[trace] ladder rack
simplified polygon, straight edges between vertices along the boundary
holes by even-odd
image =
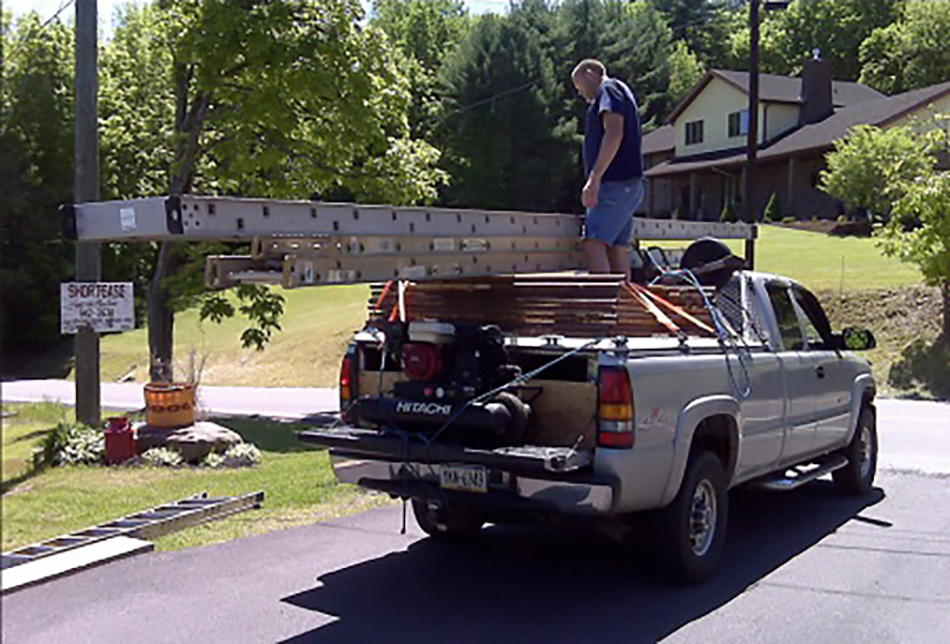
[[[251,243],[250,255],[208,257],[205,280],[210,289],[250,283],[279,284],[287,288],[326,284],[360,283],[401,279],[418,280],[566,271],[583,267],[579,244],[582,220],[579,216],[567,214],[288,201],[187,195],[68,205],[61,207],[64,236],[79,241],[230,241]],[[634,218],[634,237],[639,240],[687,240],[705,236],[746,240],[746,256],[751,260],[757,233],[755,225]]]

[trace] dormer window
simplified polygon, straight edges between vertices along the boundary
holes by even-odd
[[[742,110],[728,114],[728,136],[731,138],[748,134],[748,110]]]
[[[703,120],[699,120],[685,123],[685,134],[686,136],[685,141],[686,145],[690,145],[702,143],[704,139],[703,126]]]

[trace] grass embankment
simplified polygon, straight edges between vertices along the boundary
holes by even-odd
[[[61,420],[72,420],[72,409],[45,403],[4,405],[4,411],[16,414],[3,419],[2,547],[3,551],[83,528],[205,491],[214,496],[243,494],[264,489],[266,496],[263,507],[162,537],[156,542],[160,550],[203,545],[322,520],[370,508],[388,501],[385,497],[369,494],[354,487],[337,483],[330,469],[326,452],[309,449],[297,441],[294,433],[302,427],[290,424],[231,419],[219,421],[262,450],[262,464],[256,467],[218,470],[191,468],[66,466],[47,469],[34,474],[29,471],[30,450],[48,430]]]

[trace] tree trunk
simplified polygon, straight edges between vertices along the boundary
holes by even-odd
[[[175,244],[181,242],[162,242],[155,269],[147,292],[149,357],[150,363],[149,374],[152,381],[171,382],[173,378],[173,350],[174,312],[171,306],[171,295],[164,283],[165,278],[179,268],[181,260],[174,251]],[[169,196],[177,196],[189,191],[193,180],[200,136],[210,102],[210,95],[199,90],[189,108],[187,97],[192,75],[190,69],[178,73],[176,131],[180,138],[173,169]]]
[[[174,314],[169,301],[169,293],[163,283],[165,276],[169,274],[173,248],[171,242],[162,242],[160,248],[155,272],[149,285],[147,297],[148,305],[148,339],[150,355],[150,368],[149,373],[151,382],[173,382],[173,346]]]
[[[950,279],[945,279],[941,288],[942,295],[943,313],[942,325],[943,331],[943,341],[948,344],[950,344]]]

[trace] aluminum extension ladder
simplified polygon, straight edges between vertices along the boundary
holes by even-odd
[[[123,518],[3,553],[2,558],[2,570],[22,564],[118,536],[153,539],[171,532],[253,508],[259,508],[264,499],[264,491],[232,497],[210,497],[205,493],[129,515]]]
[[[370,205],[197,196],[187,195],[68,205],[61,208],[64,236],[79,241],[227,241],[251,243],[250,255],[207,257],[205,278],[208,288],[219,289],[241,284],[279,284],[286,288],[327,284],[367,283],[400,279],[418,280],[564,271],[583,267],[578,241],[581,234],[581,217],[567,214]],[[747,261],[751,266],[757,230],[754,224],[699,222],[634,218],[634,236],[639,240],[690,240],[705,236],[745,240]]]

